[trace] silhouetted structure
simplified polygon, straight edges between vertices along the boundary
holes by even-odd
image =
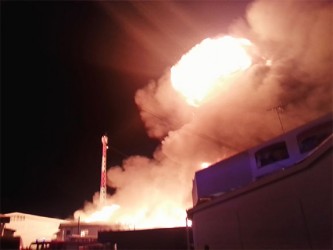
[[[178,227],[176,228],[170,228],[148,229],[144,230],[122,231],[102,231],[98,233],[98,240],[100,243],[107,244],[111,247],[115,248],[119,250],[128,249],[169,249],[188,249],[188,243],[192,241],[191,233],[190,228],[182,227]]]
[[[10,223],[10,217],[8,216],[0,215],[0,249],[7,250],[5,249],[12,250],[19,250],[21,246],[21,238],[18,236],[14,237],[14,234],[15,230],[7,228],[5,228],[5,224]]]

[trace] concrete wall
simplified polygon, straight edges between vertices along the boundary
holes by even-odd
[[[204,249],[205,245],[211,249],[262,249],[266,248],[283,249],[332,249],[332,169],[333,165],[332,158],[332,139],[320,156],[315,155],[310,159],[306,160],[296,167],[297,171],[290,169],[282,171],[274,176],[264,177],[253,184],[250,188],[236,191],[236,195],[222,196],[216,199],[193,208],[190,212],[193,221],[192,225],[195,249]]]

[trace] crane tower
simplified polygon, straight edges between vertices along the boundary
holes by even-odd
[[[106,198],[106,159],[108,146],[108,137],[105,135],[103,135],[101,139],[102,145],[102,158],[101,171],[101,175],[100,194],[100,202],[101,204],[105,204]]]

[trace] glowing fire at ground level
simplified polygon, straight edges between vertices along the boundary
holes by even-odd
[[[186,210],[178,207],[176,205],[171,208],[164,209],[163,206],[152,213],[154,214],[149,214],[149,211],[141,210],[134,210],[127,215],[121,214],[117,214],[121,208],[118,204],[111,205],[107,205],[88,212],[78,211],[74,214],[74,218],[83,222],[90,223],[106,223],[114,225],[118,228],[123,229],[138,229],[159,228],[161,227],[166,228],[187,226],[191,226],[191,221],[186,219]]]
[[[105,223],[113,225],[118,229],[140,229],[159,228],[186,227],[192,227],[192,221],[188,219],[186,211],[190,206],[186,206],[169,200],[162,197],[159,204],[158,203],[154,209],[144,205],[140,207],[134,207],[130,210],[127,206],[122,208],[128,212],[124,212],[119,204],[111,203],[113,201],[108,200],[109,204],[103,205],[98,198],[99,194],[96,192],[94,202],[90,204],[91,207],[86,206],[84,210],[79,210],[74,213],[74,218],[75,220],[87,223]],[[208,167],[212,163],[203,162],[198,165],[198,170]]]

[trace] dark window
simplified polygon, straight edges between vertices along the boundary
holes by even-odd
[[[332,134],[332,121],[327,122],[314,127],[308,130],[301,133],[297,136],[297,140],[300,152],[305,153],[310,151],[316,147],[328,137]]]
[[[259,168],[273,163],[284,159],[287,159],[289,156],[286,144],[285,142],[280,142],[268,146],[256,152],[255,155],[256,161]]]

